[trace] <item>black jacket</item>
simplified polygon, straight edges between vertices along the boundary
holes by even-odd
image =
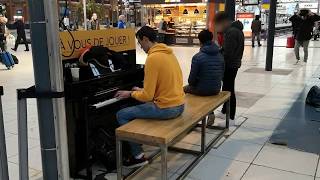
[[[195,88],[195,90],[202,94],[208,94],[212,93],[219,92],[221,88],[221,82],[223,77],[224,71],[224,61],[222,55],[220,54],[218,46],[214,43],[208,44],[203,46],[197,54],[193,56],[191,70],[188,81],[189,85]]]
[[[303,18],[297,15],[293,15],[289,20],[292,22],[294,29],[295,38],[299,41],[309,41],[312,37],[313,29],[315,22],[320,21],[320,16],[316,15],[307,16],[305,19],[301,19]]]
[[[224,57],[226,68],[240,68],[241,66],[241,61],[243,56],[244,48],[244,41],[245,39],[243,31],[243,25],[240,21],[236,21],[231,24],[231,26],[225,31],[224,36],[224,42],[222,50]]]
[[[260,33],[262,29],[262,22],[259,20],[253,20],[252,23],[251,28],[253,33]]]
[[[20,36],[25,36],[25,25],[22,20],[17,20],[14,24],[14,25],[17,30],[17,35]]]

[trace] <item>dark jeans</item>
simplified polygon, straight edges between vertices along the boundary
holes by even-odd
[[[184,87],[184,92],[187,93],[196,95],[201,96],[210,96],[217,95],[220,91],[220,89],[216,91],[210,92],[208,92],[200,91],[194,88],[193,86],[188,85]]]
[[[29,50],[28,44],[26,39],[26,35],[18,35],[16,40],[14,49],[17,50],[18,47],[21,41],[22,38],[24,45],[25,43],[26,50]]]
[[[226,67],[223,80],[223,86],[222,90],[231,92],[230,105],[230,118],[234,120],[235,119],[236,109],[236,104],[235,87],[235,80],[237,75],[238,69],[239,68],[230,68]],[[226,104],[224,104],[222,112],[225,113],[226,113]]]
[[[252,34],[252,46],[256,45],[255,44],[255,40],[256,38],[259,46],[262,44],[260,43],[261,37],[261,33],[259,32],[255,33],[254,31]]]

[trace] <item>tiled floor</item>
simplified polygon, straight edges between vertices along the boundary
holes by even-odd
[[[220,143],[213,149],[208,154],[189,175],[187,179],[192,180],[296,180],[309,180],[320,179],[319,155],[307,153],[269,144],[267,142],[274,130],[281,121],[305,86],[309,87],[320,74],[319,62],[320,51],[316,48],[310,48],[310,61],[306,64],[294,65],[295,61],[293,50],[282,47],[275,47],[273,68],[290,70],[289,74],[267,72],[257,73],[245,72],[252,68],[263,68],[265,64],[266,47],[257,48],[253,49],[247,45],[242,66],[237,77],[236,88],[242,98],[239,101],[237,114],[239,127],[231,129],[230,135],[227,139],[223,138]],[[5,87],[5,95],[3,99],[3,105],[9,165],[10,175],[10,180],[18,180],[17,122],[16,115],[16,89],[30,87],[34,82],[33,78],[31,53],[24,53],[22,47],[16,54],[20,60],[20,64],[10,71],[5,70],[4,66],[0,66],[0,84]],[[38,179],[41,175],[41,162],[36,104],[33,100],[28,102],[29,122],[29,161],[31,179]],[[189,74],[192,55],[198,51],[198,47],[173,47],[183,71],[185,85]],[[169,171],[170,179],[175,179],[191,161],[192,157],[187,155],[170,153],[169,160]],[[147,170],[135,178],[139,180],[146,179],[158,179],[160,174],[158,159]],[[176,145],[194,149],[199,148],[198,132],[193,132]],[[143,63],[146,56],[139,48],[138,53],[138,63]],[[286,40],[278,38],[275,43],[280,46],[284,45]],[[312,47],[320,47],[320,42],[312,42]],[[214,137],[216,132],[208,131],[208,135]],[[116,179],[111,174],[108,179]]]

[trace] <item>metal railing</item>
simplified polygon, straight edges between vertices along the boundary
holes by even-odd
[[[64,96],[64,92],[36,92],[35,86],[33,86],[26,89],[17,89],[17,99],[18,121],[18,137],[19,159],[19,180],[28,180],[29,178],[28,157],[28,143],[27,112],[27,99],[48,99],[63,98]],[[43,151],[52,152],[57,147],[49,148],[41,146],[42,150],[42,154],[43,156]],[[41,162],[44,163],[46,162]]]
[[[0,179],[3,180],[9,180],[8,169],[7,153],[6,148],[6,143],[5,134],[4,125],[3,114],[2,105],[2,101],[1,97],[4,95],[3,88],[4,87],[0,86]]]

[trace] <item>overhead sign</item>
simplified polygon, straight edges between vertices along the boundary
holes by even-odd
[[[309,9],[318,9],[318,3],[299,3],[299,7],[300,9],[304,8]]]
[[[107,30],[83,31],[77,31],[71,32],[72,36],[69,32],[60,32],[60,40],[61,52],[64,59],[68,59],[79,58],[83,49],[89,46],[102,46],[110,48],[110,49],[118,52],[122,51],[135,50],[135,29],[109,29]]]

